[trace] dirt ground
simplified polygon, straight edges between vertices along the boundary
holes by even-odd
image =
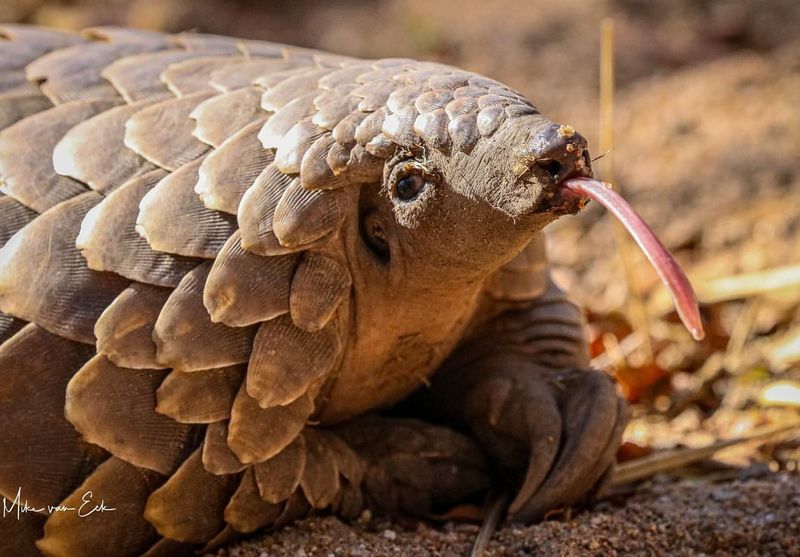
[[[616,46],[615,142],[613,150],[595,163],[600,178],[613,174],[617,186],[674,251],[699,291],[708,337],[696,344],[680,329],[654,273],[598,207],[556,223],[548,233],[555,278],[586,311],[595,364],[616,376],[634,411],[619,460],[628,461],[668,449],[701,447],[765,428],[800,422],[800,137],[800,3],[793,0],[586,0],[580,2],[427,0],[273,1],[19,0],[0,4],[0,21],[22,21],[73,28],[112,23],[177,31],[189,29],[299,44],[363,57],[406,56],[444,61],[497,78],[520,90],[551,118],[575,125],[598,151],[598,49],[601,19],[613,17]],[[738,446],[692,467],[682,467],[639,483],[617,485],[615,494],[588,510],[530,527],[504,526],[494,535],[486,555],[800,555],[800,433]],[[467,555],[477,533],[475,524],[413,525],[377,519],[346,524],[334,518],[314,518],[220,552],[219,556]]]
[[[496,533],[486,551],[485,556],[530,556],[637,555],[796,556],[800,554],[800,478],[784,474],[716,484],[655,484],[617,502],[612,500],[598,504],[591,512],[582,513],[569,521],[549,521],[533,526],[507,526]],[[469,554],[478,530],[476,525],[462,524],[434,528],[423,523],[407,527],[383,520],[362,521],[350,526],[333,517],[308,519],[293,526],[216,554],[222,557],[293,557],[310,556],[361,557],[374,556],[455,557]]]

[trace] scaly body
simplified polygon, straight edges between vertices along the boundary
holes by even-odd
[[[561,192],[565,179],[591,175],[585,141],[577,132],[546,120],[525,98],[496,81],[444,65],[404,60],[361,60],[268,43],[191,34],[171,35],[101,28],[79,35],[9,25],[0,46],[0,325],[0,415],[7,429],[0,440],[0,494],[12,500],[19,489],[33,507],[76,504],[88,490],[118,510],[80,518],[74,513],[31,513],[20,520],[0,520],[0,553],[63,555],[170,555],[213,547],[260,528],[275,527],[318,509],[353,516],[366,507],[423,515],[483,494],[492,482],[517,490],[511,518],[535,521],[550,509],[573,505],[589,494],[612,464],[626,412],[606,375],[589,369],[580,313],[550,281],[540,230],[561,214],[577,212],[584,200]]]

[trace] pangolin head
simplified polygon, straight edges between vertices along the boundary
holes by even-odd
[[[551,122],[520,94],[493,80],[444,65],[379,61],[364,75],[346,67],[338,72],[352,71],[359,86],[347,90],[355,110],[331,127],[330,139],[318,139],[306,152],[300,165],[300,180],[306,187],[327,189],[326,183],[357,182],[357,188],[343,188],[353,195],[342,238],[354,287],[350,316],[353,342],[330,400],[332,415],[354,411],[337,408],[336,401],[348,407],[347,393],[355,389],[369,389],[376,399],[397,400],[430,374],[452,348],[470,320],[486,279],[522,251],[544,226],[562,214],[578,212],[583,202],[579,197],[562,195],[561,184],[570,177],[592,176],[585,139],[571,127]],[[321,107],[311,122],[326,124],[326,110]],[[283,158],[278,144],[276,164]]]
[[[563,184],[568,178],[592,176],[586,140],[570,126],[555,124],[540,114],[534,113],[506,119],[490,136],[477,138],[469,150],[436,148],[424,143],[399,148],[385,161],[381,183],[362,187],[360,206],[361,235],[373,254],[386,265],[392,265],[393,258],[402,259],[405,271],[420,275],[427,268],[435,268],[435,281],[480,280],[511,258],[530,241],[533,235],[558,216],[577,212],[582,206],[582,198],[564,194]],[[454,277],[444,277],[449,269],[454,273]]]
[[[586,140],[570,126],[552,123],[519,93],[493,80],[444,65],[386,60],[373,63],[373,71],[355,78],[364,83],[348,93],[357,96],[356,110],[333,126],[324,161],[337,177],[351,177],[359,182],[358,231],[362,244],[356,267],[378,267],[396,285],[414,283],[417,288],[436,288],[481,281],[524,248],[538,231],[560,215],[577,212],[583,204],[580,198],[563,194],[562,184],[572,177],[592,177]],[[386,87],[387,80],[392,89],[381,103],[370,106],[373,93]],[[326,116],[318,114],[315,118],[322,124]],[[308,180],[313,180],[309,163]]]

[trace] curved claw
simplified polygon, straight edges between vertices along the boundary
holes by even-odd
[[[530,434],[530,454],[528,460],[528,465],[524,479],[510,507],[509,512],[514,515],[524,503],[532,499],[542,486],[556,459],[562,434],[562,419],[555,401],[552,397],[547,397],[539,407],[526,409],[527,424]]]
[[[507,366],[505,374],[492,377],[471,393],[465,404],[467,421],[488,452],[501,467],[517,470],[525,468],[526,472],[518,498],[532,497],[545,479],[557,457],[562,433],[561,412],[544,376],[523,368],[517,369],[515,361],[502,362]]]
[[[566,397],[561,414],[563,438],[554,442],[562,446],[558,458],[544,481],[535,492],[530,489],[526,482],[511,505],[509,513],[514,520],[529,522],[540,519],[550,510],[573,505],[592,489],[612,463],[626,422],[626,412],[624,402],[616,395],[612,382],[600,372],[584,372],[564,389]],[[536,452],[531,452],[531,463],[537,458]]]

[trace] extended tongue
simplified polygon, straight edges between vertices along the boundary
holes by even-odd
[[[641,248],[648,259],[669,291],[680,319],[696,341],[702,340],[705,336],[695,293],[687,277],[669,252],[658,239],[653,231],[625,200],[605,183],[587,178],[574,178],[564,181],[563,186],[573,193],[596,201],[605,207],[618,218]]]

